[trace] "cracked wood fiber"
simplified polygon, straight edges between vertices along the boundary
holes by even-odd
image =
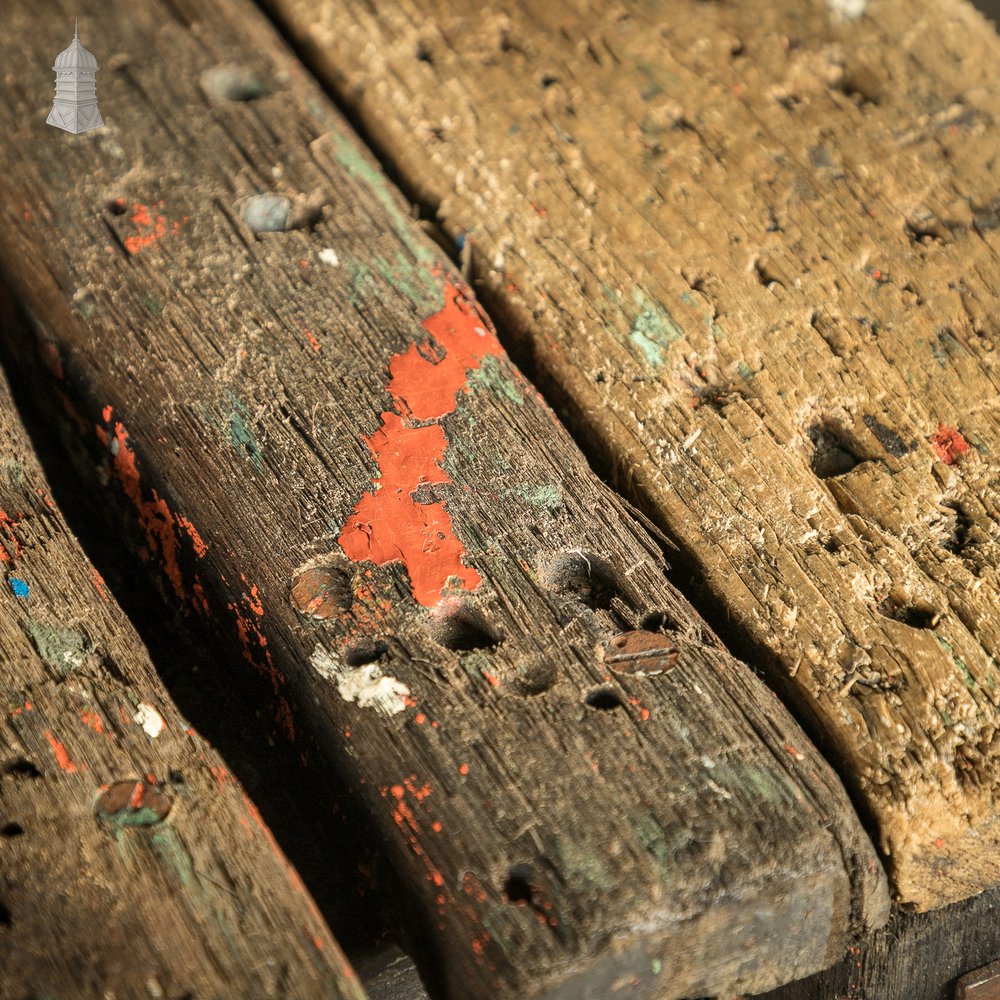
[[[144,551],[196,631],[216,631],[274,686],[275,725],[313,767],[349,787],[379,829],[423,974],[445,997],[603,997],[623,991],[668,998],[765,987],[835,962],[853,935],[885,921],[888,897],[884,875],[838,780],[771,692],[725,650],[666,579],[660,549],[590,469],[554,416],[503,353],[490,324],[322,93],[250,4],[110,3],[81,26],[81,38],[102,39],[100,98],[107,129],[72,138],[40,125],[51,50],[60,43],[58,5],[18,2],[8,13],[0,54],[10,76],[0,122],[10,138],[0,155],[0,263],[32,316],[63,407],[76,412],[81,444],[93,448],[145,535]]]
[[[0,732],[0,997],[94,997],[294,997],[362,1000],[364,993],[298,878],[224,761],[183,719],[161,683],[138,636],[67,528],[0,377],[0,684],[4,707]]]
[[[991,27],[965,3],[872,0],[858,18],[846,21],[821,2],[509,3],[269,1],[418,198],[437,207],[444,229],[470,243],[478,286],[581,441],[612,468],[617,484],[680,545],[693,580],[744,650],[752,651],[831,757],[874,824],[898,899],[924,909],[964,898],[1000,881],[998,607],[997,268],[1000,216],[996,165],[1000,43]]]

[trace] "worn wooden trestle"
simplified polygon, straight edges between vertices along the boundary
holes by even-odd
[[[292,745],[309,772],[344,789],[371,825],[398,932],[434,998],[683,998],[773,992],[774,999],[945,997],[955,976],[998,957],[989,916],[998,886],[1000,483],[995,396],[998,61],[1000,40],[961,0],[515,4],[265,0],[266,15],[248,0],[111,0],[80,23],[99,58],[102,128],[78,136],[43,127],[51,60],[66,29],[57,0],[12,0],[0,43],[8,90],[0,108],[0,272],[30,319],[31,334],[5,328],[10,371],[62,428],[84,483],[123,512],[122,558],[143,560],[186,634],[207,637],[266,682],[274,737]],[[167,943],[139,955],[158,985],[207,996],[361,995],[332,937],[259,826],[228,854],[244,799],[210,746],[188,736],[142,647],[124,679],[108,667],[129,623],[86,586],[86,559],[44,502],[10,494],[0,523],[10,657],[1,666],[10,738],[0,811],[25,834],[0,843],[0,981],[54,991],[76,951],[17,945],[84,920],[99,903],[78,872],[98,856],[118,873],[134,869],[136,900],[168,886]],[[113,938],[80,938],[92,973],[80,995],[104,997],[120,942],[151,933],[153,913],[138,901]],[[40,884],[71,899],[58,917],[22,894],[58,836],[80,839],[82,855],[61,855]],[[46,489],[28,445],[5,451],[10,489]],[[274,966],[227,971],[272,924]],[[192,974],[165,981],[162,968],[190,946]],[[191,824],[207,808],[214,818],[199,839]],[[9,404],[9,440],[25,437]],[[199,963],[222,953],[214,981]]]

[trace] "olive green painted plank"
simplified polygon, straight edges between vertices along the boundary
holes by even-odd
[[[145,553],[195,633],[219,634],[273,685],[275,726],[297,745],[315,772],[352,790],[378,830],[421,972],[438,995],[454,997],[602,997],[633,988],[636,995],[679,997],[772,985],[833,963],[856,934],[886,919],[885,877],[838,781],[772,693],[726,651],[666,579],[660,548],[595,476],[553,415],[504,354],[486,317],[317,86],[249,4],[110,3],[80,24],[83,39],[101,40],[99,93],[106,129],[73,138],[41,125],[48,50],[61,44],[57,5],[21,2],[10,10],[0,52],[14,82],[0,119],[11,140],[0,151],[0,264],[35,321],[55,412],[75,412],[81,448],[90,448],[143,531]],[[11,344],[29,370],[33,351],[22,340]]]

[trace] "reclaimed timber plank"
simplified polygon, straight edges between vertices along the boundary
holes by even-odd
[[[838,780],[771,692],[726,651],[665,577],[661,549],[592,472],[554,416],[503,353],[487,317],[409,218],[406,206],[269,24],[247,3],[109,2],[80,28],[113,55],[99,92],[106,129],[76,137],[39,127],[47,51],[60,42],[55,2],[12,4],[0,50],[13,82],[0,121],[10,137],[0,153],[0,263],[33,320],[60,396],[144,529],[146,556],[163,570],[167,594],[187,609],[190,628],[218,631],[273,683],[277,722],[318,768],[350,788],[373,816],[410,917],[406,927],[426,981],[447,997],[602,997],[634,983],[640,995],[682,997],[782,982],[833,962],[853,935],[887,918],[885,878]],[[30,345],[10,337],[29,371]],[[283,232],[259,231],[283,213]]]
[[[93,998],[254,996],[363,1000],[365,994],[297,876],[225,762],[180,715],[163,686],[137,634],[64,523],[0,375],[0,688],[4,711],[0,727],[0,996]]]
[[[975,982],[989,975],[985,968],[979,976],[974,971],[991,964],[997,972],[996,960],[1000,954],[1000,889],[993,888],[967,900],[925,913],[911,913],[897,907],[885,926],[851,948],[842,960],[832,967],[806,979],[757,996],[756,1000],[831,1000],[835,998],[855,998],[865,1000],[988,1000],[975,993]],[[963,994],[964,979],[970,986]]]
[[[267,0],[301,50],[451,237],[464,242],[480,292],[576,436],[609,468],[620,488],[678,543],[691,576],[731,641],[759,661],[833,760],[874,824],[898,899],[923,909],[964,898],[1000,881],[998,670],[1000,615],[997,383],[997,134],[1000,40],[972,7],[962,2],[752,3],[474,3]]]

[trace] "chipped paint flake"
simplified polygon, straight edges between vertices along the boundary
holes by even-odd
[[[332,267],[337,267],[340,263],[339,255],[331,248],[322,248],[318,254],[319,260]]]
[[[310,658],[311,664],[321,676],[336,683],[339,693],[344,700],[357,703],[360,708],[373,708],[377,713],[387,716],[398,714],[404,710],[411,693],[410,689],[400,681],[385,674],[377,664],[371,663],[352,668],[318,644]]]
[[[165,726],[165,721],[158,711],[150,704],[143,702],[138,705],[136,713],[133,717],[133,721],[140,725],[151,739],[156,739],[161,733]]]
[[[419,489],[452,481],[442,467],[448,442],[439,420],[456,410],[459,393],[468,388],[468,376],[490,356],[502,356],[502,349],[485,316],[463,291],[449,283],[445,288],[445,307],[422,323],[429,337],[390,358],[387,390],[393,401],[395,412],[382,412],[382,424],[366,441],[378,464],[379,474],[372,489],[363,494],[337,540],[348,557],[355,561],[402,562],[408,573],[414,598],[425,607],[438,604],[447,585],[475,591],[482,578],[464,562],[464,546],[454,532],[448,511],[440,500],[422,503],[413,496]]]

